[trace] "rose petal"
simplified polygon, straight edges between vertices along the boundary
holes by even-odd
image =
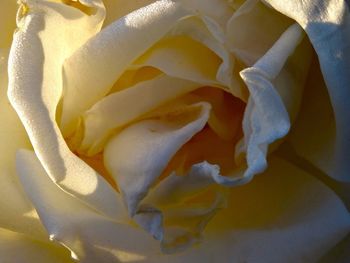
[[[47,242],[41,242],[36,240],[29,236],[10,231],[2,228],[0,228],[0,257],[2,262],[11,262],[15,263],[26,262],[30,263],[45,262],[59,263],[66,262],[73,262],[70,257],[69,251],[55,244]]]
[[[205,161],[204,162],[193,165],[190,170],[186,175],[179,175],[174,172],[170,175],[164,179],[150,192],[149,196],[146,197],[145,202],[153,204],[157,206],[165,206],[173,204],[180,203],[208,189],[210,186],[223,183],[227,177],[220,176],[220,169],[217,165],[213,165]]]
[[[189,81],[173,78],[165,75],[161,75],[150,80],[138,83],[134,86],[112,94],[103,98],[84,114],[84,137],[79,150],[85,152],[89,155],[93,155],[101,150],[108,137],[113,129],[120,128],[135,120],[150,111],[169,101],[198,88],[198,84]]]
[[[26,129],[34,149],[49,175],[51,179],[63,189],[79,197],[96,209],[115,218],[123,214],[122,206],[118,206],[119,199],[114,190],[100,175],[70,151],[63,138],[55,121],[57,105],[61,95],[62,87],[62,68],[63,62],[74,50],[99,29],[104,12],[100,2],[93,3],[95,7],[85,7],[96,15],[87,15],[79,9],[60,3],[42,1],[26,1],[19,10],[20,16],[18,22],[18,29],[15,33],[9,60],[9,86],[8,95],[11,103],[17,112]]]
[[[232,16],[228,22],[226,31],[227,39],[227,44],[231,52],[248,66],[252,66],[255,62],[267,52],[278,39],[285,30],[292,24],[292,20],[267,7],[258,0],[247,0]]]
[[[222,61],[215,53],[200,43],[187,36],[174,36],[165,38],[158,42],[144,54],[134,62],[133,66],[137,68],[147,66],[155,67],[170,76],[184,79],[196,82],[202,85],[215,86],[222,86],[216,78],[217,73]]]
[[[62,119],[61,123],[63,134],[67,136],[71,134],[77,123],[77,117],[106,95],[114,83],[134,60],[143,53],[163,36],[179,19],[189,15],[189,12],[184,10],[177,4],[169,0],[161,0],[142,8],[131,13],[108,26],[74,53],[64,64],[65,90],[63,101]],[[80,96],[82,91],[84,91],[84,96]]]
[[[207,17],[214,21],[222,27],[221,32],[222,30],[225,26],[232,13],[232,10],[227,0],[174,0],[180,3],[187,8],[196,12],[199,16],[203,18]]]
[[[17,156],[17,163],[19,175],[26,190],[36,207],[40,216],[52,237],[63,243],[68,247],[84,262],[112,262],[129,258],[141,262],[198,262],[224,262],[230,259],[230,262],[253,261],[263,258],[270,262],[294,262],[313,261],[319,258],[350,232],[350,215],[338,197],[328,188],[311,176],[292,165],[278,158],[272,158],[268,170],[249,184],[232,189],[231,205],[215,218],[208,227],[204,241],[201,245],[181,253],[168,256],[157,253],[156,244],[145,234],[129,226],[115,223],[104,218],[93,211],[73,197],[60,190],[47,176],[40,163],[32,152],[26,151],[20,151]]]
[[[288,133],[290,126],[290,118],[285,105],[273,82],[282,70],[289,56],[294,52],[302,37],[302,30],[296,23],[287,29],[286,31],[266,54],[259,60],[255,64],[252,68],[247,68],[241,72],[241,76],[246,83],[250,92],[250,98],[249,98],[243,122],[244,138],[244,144],[243,149],[237,146],[237,154],[245,150],[248,168],[244,175],[245,178],[251,178],[254,174],[262,172],[267,167],[266,156],[269,144],[284,136]],[[295,89],[291,90],[287,90],[287,94],[293,94]],[[300,90],[301,86],[296,91]]]
[[[129,259],[144,259],[147,255],[155,253],[159,250],[159,245],[152,239],[150,235],[125,223],[122,224],[100,215],[74,197],[61,190],[58,186],[51,181],[37,158],[33,152],[25,150],[20,150],[17,154],[17,170],[22,183],[28,195],[35,206],[41,219],[49,234],[50,238],[61,243],[72,251],[72,258],[81,260],[81,262],[117,262]]]
[[[157,0],[131,0],[133,1],[127,0],[103,0],[106,10],[106,18],[104,22],[104,27],[119,19],[136,10],[152,3],[156,1]]]
[[[112,138],[108,143],[104,151],[105,163],[107,168],[117,181],[122,193],[130,215],[135,215],[140,202],[145,196],[151,186],[161,173],[171,158],[183,144],[185,144],[191,137],[202,129],[208,120],[209,116],[210,105],[206,103],[198,103],[178,110],[159,119],[152,119],[141,121],[124,129],[123,131]]]
[[[219,65],[210,53],[200,53],[197,48],[193,48],[189,53],[196,58],[194,62],[184,54],[188,49],[192,42],[187,43],[185,47],[181,46],[174,47],[174,43],[165,46],[160,45],[163,50],[161,51],[157,50],[146,53],[147,60],[143,61],[145,57],[135,63],[147,64],[152,65],[172,76],[176,76],[180,78],[189,79],[200,83],[203,85],[212,85],[216,86],[220,83],[220,88],[229,88],[230,92],[235,96],[244,100],[248,99],[244,85],[239,82],[238,75],[233,75],[234,61],[232,56],[222,42],[218,41],[205,23],[198,17],[190,17],[182,20],[173,27],[166,37],[177,37],[186,36],[196,41],[191,45],[195,45],[197,41],[212,51],[222,60]],[[208,72],[209,66],[212,67],[214,72]],[[159,44],[153,49],[160,48]],[[218,67],[213,67],[215,64]],[[174,57],[168,58],[173,55]]]
[[[299,139],[306,142],[305,146],[301,143],[296,146],[296,150],[304,157],[312,162],[329,175],[338,180],[345,181],[350,181],[349,173],[350,169],[350,121],[348,115],[350,110],[348,100],[350,96],[350,89],[348,88],[350,81],[349,66],[350,68],[350,18],[349,7],[346,1],[292,1],[285,4],[279,1],[271,0],[264,0],[269,3],[273,8],[297,21],[306,31],[318,55],[322,72],[327,86],[335,118],[336,130],[334,134],[327,135],[332,132],[330,127],[321,130],[326,133],[325,137],[332,136],[331,140],[326,140],[331,144],[321,150],[325,152],[321,153],[319,148],[323,141],[317,141],[313,137],[315,133],[311,133],[305,128],[306,133]],[[317,127],[325,127],[322,123],[324,116],[328,115],[319,115],[319,118],[312,118],[312,122],[318,120]],[[311,146],[308,140],[316,141]],[[320,129],[315,136],[319,137]],[[322,159],[317,159],[322,154]],[[313,97],[312,101],[317,102]]]
[[[264,174],[256,177],[251,183],[231,189],[231,197],[227,208],[221,210],[208,226],[201,244],[180,254],[168,255],[158,255],[150,256],[145,262],[258,262],[269,262],[273,263],[284,262],[315,262],[340,241],[350,232],[350,215],[341,201],[330,189],[312,176],[280,158],[271,158],[269,167]]]
[[[0,208],[1,212],[0,219],[0,226],[18,232],[24,233],[30,235],[34,238],[42,240],[46,238],[46,233],[39,220],[34,208],[26,196],[17,177],[15,169],[15,153],[18,148],[31,148],[27,135],[18,117],[7,99],[6,93],[8,84],[7,69],[7,51],[0,63],[0,121],[3,125],[0,126],[0,142],[2,154],[0,156]]]

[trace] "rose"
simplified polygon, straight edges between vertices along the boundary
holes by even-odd
[[[82,260],[91,261],[103,259],[107,261],[128,256],[130,260],[141,260],[146,256],[155,259],[162,260],[165,256],[155,257],[152,242],[143,232],[126,225],[122,206],[115,208],[120,199],[114,190],[88,167],[81,163],[67,148],[58,129],[55,120],[62,120],[62,130],[71,148],[85,154],[92,154],[88,151],[98,151],[99,144],[103,144],[103,136],[97,140],[97,150],[91,149],[91,145],[86,148],[80,146],[83,145],[79,137],[81,130],[76,129],[76,134],[71,137],[69,124],[64,125],[65,111],[69,106],[70,90],[64,91],[62,110],[57,109],[58,100],[61,98],[60,86],[88,85],[94,84],[94,77],[85,73],[84,78],[80,79],[81,72],[79,69],[88,69],[92,65],[85,62],[89,62],[89,59],[94,58],[94,63],[100,56],[94,55],[98,51],[94,44],[100,41],[98,48],[106,48],[107,55],[101,51],[102,62],[109,61],[107,56],[110,55],[113,61],[113,48],[119,51],[117,58],[132,62],[133,57],[120,53],[122,46],[112,47],[108,35],[111,33],[107,29],[95,37],[91,42],[84,44],[85,40],[97,31],[99,27],[95,28],[95,22],[100,20],[102,9],[98,8],[98,3],[93,3],[91,9],[79,3],[67,3],[88,15],[89,19],[76,10],[69,9],[64,5],[55,3],[35,3],[30,1],[27,4],[22,4],[19,14],[19,28],[14,40],[9,63],[10,87],[9,96],[12,103],[19,114],[26,128],[36,153],[36,156],[29,152],[21,150],[17,155],[17,171],[25,190],[33,203],[40,216],[40,218],[53,239],[62,243],[68,247]],[[234,260],[242,257],[248,259],[261,255],[264,261],[279,260],[279,258],[289,257],[292,261],[298,261],[302,256],[319,257],[322,252],[319,252],[334,245],[345,233],[348,214],[333,194],[314,179],[310,178],[305,173],[280,159],[273,158],[270,160],[270,170],[268,170],[264,177],[257,178],[251,183],[232,192],[232,203],[229,208],[225,209],[212,221],[207,233],[207,243],[204,243],[201,247],[204,251],[207,246],[214,245],[214,257],[219,256],[221,259],[228,259],[228,256]],[[248,103],[244,125],[245,141],[240,149],[247,154],[248,171],[244,175],[249,178],[255,173],[264,169],[267,144],[284,135],[288,129],[289,122],[285,107],[293,120],[293,115],[296,111],[293,107],[298,108],[297,101],[293,97],[297,92],[286,89],[288,87],[289,81],[280,86],[280,82],[287,77],[283,76],[284,61],[291,54],[298,42],[301,30],[297,26],[291,26],[272,48],[271,46],[275,41],[267,42],[266,50],[263,50],[262,54],[257,53],[264,43],[252,47],[246,46],[244,34],[240,40],[239,30],[237,31],[237,23],[234,23],[237,19],[244,22],[254,22],[255,12],[258,12],[258,16],[265,13],[259,13],[259,8],[265,8],[258,3],[248,2],[237,11],[244,14],[240,16],[236,14],[230,25],[232,27],[230,31],[238,34],[229,35],[228,38],[232,37],[230,51],[247,66],[253,66],[241,73],[250,90],[250,108]],[[131,20],[141,14],[129,16],[124,20],[119,20],[125,23],[121,26],[116,26],[118,30],[114,36],[110,36],[112,39],[115,35],[127,38],[133,37],[134,32],[136,36],[141,36],[142,30],[139,29],[155,19],[158,30],[148,32],[144,40],[147,44],[148,36],[152,40],[160,31],[167,31],[167,26],[170,27],[167,15],[173,15],[169,17],[177,19],[176,15],[191,15],[191,8],[205,8],[198,11],[208,12],[204,3],[183,3],[190,10],[179,11],[172,4],[163,2],[157,7],[166,7],[160,12],[153,12],[158,10],[152,7],[145,14],[152,14],[145,21]],[[169,107],[158,110],[138,121],[135,125],[130,125],[123,132],[118,134],[119,141],[112,139],[106,151],[110,151],[115,158],[115,148],[123,144],[123,140],[119,139],[124,136],[124,143],[134,142],[127,137],[134,134],[134,138],[141,138],[137,136],[139,130],[137,124],[142,123],[142,119],[154,119],[155,116],[173,117],[170,120],[179,120],[188,111],[195,114],[198,108],[203,108],[198,116],[204,117],[208,111],[208,103],[195,104],[196,106],[186,107],[186,101],[178,101]],[[124,196],[133,219],[159,238],[159,227],[149,222],[157,223],[160,213],[152,207],[136,206],[132,202],[135,198],[131,195],[133,192],[126,188],[135,185],[133,181],[122,184],[128,178],[121,178],[118,181],[119,186],[123,186]],[[15,215],[22,214],[23,211],[18,212],[16,209],[30,210],[25,200],[18,197],[12,209],[6,208],[8,218],[2,219],[6,228],[31,235],[38,243],[43,244],[44,236],[41,225],[38,223],[35,212],[32,213],[34,218],[30,225],[35,225],[41,235],[28,232],[29,223],[24,218],[19,225],[8,220]],[[246,199],[253,193],[261,199],[267,195],[267,190],[273,191],[271,199],[280,198],[283,201],[289,200],[288,209],[280,211],[278,204],[274,204],[272,211],[258,211],[259,213],[254,212],[259,206],[254,206],[253,209],[249,209],[249,205],[253,203],[248,200],[243,205],[237,204],[237,199]],[[196,176],[201,176],[201,180],[214,178],[218,183],[231,183],[226,177],[222,177],[215,173],[215,167],[209,165],[195,166],[194,171],[185,177],[168,177],[180,184],[192,178],[196,179],[194,183],[202,182]],[[346,93],[344,81],[346,74],[340,74],[341,81],[333,83],[331,73],[329,73],[328,65],[334,65],[334,59],[330,59],[328,52],[331,48],[322,46],[316,49],[320,54],[321,65],[323,66],[329,90],[335,92],[339,90]],[[118,72],[110,75],[114,78],[125,71],[120,79],[117,88],[123,87],[124,82],[126,87],[131,86],[128,84],[128,74],[132,74],[132,69],[112,69],[109,67],[103,67],[103,63],[98,65],[101,66],[102,74],[96,74],[107,78],[99,79],[98,82],[109,82],[109,70]],[[254,87],[253,79],[258,77],[262,80],[255,83],[264,83],[269,81],[266,78],[275,79],[277,90],[284,100],[284,106],[281,102],[279,95],[267,86],[266,90],[271,93],[267,96],[268,105],[264,104],[264,96],[254,93],[259,90]],[[11,145],[12,152],[20,148],[31,148],[26,141],[25,133],[16,124],[8,125],[3,136],[4,140],[8,134],[15,134],[20,140],[16,140],[17,145]],[[298,136],[298,129],[292,130],[291,143],[295,144],[300,153],[308,157],[311,161],[320,160],[320,158],[315,158],[315,153],[319,155],[320,151],[305,151],[299,145],[304,136]],[[226,83],[229,88],[234,79],[227,78],[227,71],[230,68],[232,60],[226,58],[216,77],[222,85]],[[220,24],[209,16],[200,17],[215,37],[214,40],[220,40],[220,34],[215,35],[220,30]],[[267,227],[271,224],[281,227],[281,223],[286,224],[282,226],[287,229],[286,234],[276,233],[274,230],[260,232],[244,231],[243,229],[252,229],[252,226]],[[43,255],[36,250],[38,248],[26,237],[11,243],[16,245],[24,245],[32,257],[38,254]],[[302,238],[306,243],[315,238],[315,228],[322,228],[325,242],[311,242],[313,244],[304,252]],[[293,248],[293,257],[286,255],[286,247],[279,243],[290,236],[292,230],[293,234],[301,238],[295,238],[297,244],[289,241],[288,248]],[[71,100],[78,111],[85,108],[86,98],[89,105],[89,97],[91,94],[84,94],[84,100],[73,96]],[[114,169],[130,169],[133,168],[129,163],[126,168],[122,166],[128,160],[121,159],[119,162],[113,159],[108,168],[113,172]],[[208,43],[208,39],[199,39],[225,58],[225,50],[217,43],[221,41],[213,41],[216,46],[213,47],[213,42]],[[218,124],[213,116],[209,122],[211,128],[220,135],[225,136],[225,129]],[[346,154],[337,154],[333,167],[321,167],[330,174],[334,174],[334,168],[347,163],[340,162],[339,157],[346,156]],[[196,95],[202,95],[201,100],[207,99],[212,105],[215,114],[215,97],[208,96],[210,89]],[[203,257],[203,251],[198,255],[198,250],[188,250],[185,259],[192,261],[191,257]],[[341,141],[347,133],[342,120],[337,119],[337,125],[340,125],[339,139]],[[248,125],[260,128],[266,133],[268,138],[247,130]],[[342,7],[341,2],[327,7],[339,19],[338,12],[347,8],[338,10],[333,7]],[[91,109],[84,120],[85,127],[89,125],[89,119],[96,114],[96,107]],[[312,216],[306,218],[301,216],[306,213],[295,213],[302,208],[309,209],[312,207]],[[156,154],[156,160],[151,162],[151,165],[159,166],[166,159],[162,154],[160,159]],[[11,184],[5,184],[4,191],[16,191],[16,196],[20,196],[21,190],[17,188],[10,188]],[[296,201],[305,200],[305,193],[302,188],[306,188],[309,195],[312,193],[312,198],[306,201],[303,206]],[[165,113],[173,112],[173,108],[185,103],[184,112],[168,114]],[[202,85],[211,81],[207,74],[198,79],[194,79]],[[18,238],[19,234],[9,233],[4,229],[4,235],[7,242],[11,238]],[[266,250],[272,247],[281,252],[268,257]],[[130,44],[127,48],[132,50],[134,44],[143,46],[144,43],[134,41],[129,43],[125,41],[123,45]],[[278,185],[290,188],[287,195],[278,192]],[[306,28],[311,38],[317,48],[320,44],[312,38],[315,29]],[[270,117],[269,114],[274,113],[274,118],[267,118],[265,122],[261,122],[256,118],[256,114],[263,114],[257,117]],[[219,231],[218,224],[222,224],[225,230],[233,233],[225,236]],[[234,95],[244,98],[244,89],[233,90]],[[8,115],[12,113],[4,114],[5,122],[10,124],[10,120],[16,122],[13,113],[10,119]],[[336,68],[340,70],[346,68],[346,60],[341,60]],[[267,239],[275,242],[264,247],[259,239]],[[272,6],[289,14],[285,6],[281,8],[278,5],[280,3],[272,3]],[[327,222],[336,221],[338,224],[336,229],[327,227]],[[298,224],[296,218],[288,219],[284,217],[292,212],[302,223]],[[283,181],[278,180],[276,173],[283,171],[285,173]],[[129,146],[125,149],[134,153],[141,151],[135,147]],[[201,210],[201,215],[205,217],[199,217],[201,224],[206,221],[206,213]],[[56,254],[52,250],[54,245],[45,245],[50,252],[47,256]],[[324,211],[327,211],[331,216],[317,220],[317,215],[325,216]],[[261,202],[268,206],[271,206],[270,198],[263,199]],[[223,245],[229,243],[224,241],[223,236],[231,242],[229,250]],[[303,17],[298,21],[304,27],[308,26]],[[162,79],[152,75],[148,77],[150,81]],[[5,172],[9,170],[9,179],[14,169],[4,167]],[[237,220],[232,211],[238,211],[244,215],[239,215]],[[83,143],[86,142],[86,136],[92,129],[85,130]],[[270,125],[269,121],[276,121],[276,117],[285,122],[277,122]],[[256,217],[257,214],[261,216],[255,220],[249,220],[249,215]],[[330,46],[339,46],[339,41],[331,42]],[[141,171],[145,166],[136,166],[136,172]],[[193,222],[193,219],[184,222],[186,227],[191,230],[187,224]],[[139,50],[140,54],[133,54],[136,58],[147,50]],[[345,173],[348,170],[343,166],[338,171]],[[322,204],[314,203],[322,198],[322,200],[328,200]],[[327,16],[321,17],[326,21],[335,18]],[[243,251],[249,248],[253,251],[253,255]],[[187,32],[181,32],[181,25],[174,29],[179,30],[180,35]],[[82,156],[87,162],[93,165],[92,160]],[[297,197],[293,187],[297,186],[299,192]],[[276,12],[271,15],[281,22]],[[198,31],[198,26],[194,32],[195,36],[203,32]],[[156,140],[163,137],[159,135],[150,138]],[[235,242],[231,240],[233,236],[242,242]],[[28,60],[34,65],[28,70]],[[131,243],[127,241],[125,235],[133,239]],[[250,11],[247,19],[243,11]],[[125,109],[118,114],[129,114]],[[108,118],[107,124],[112,121],[113,115]],[[279,128],[279,134],[270,130]],[[186,89],[192,89],[191,85],[185,84]],[[70,21],[69,28],[66,28],[65,22]],[[188,77],[198,77],[198,74],[191,74]],[[2,162],[6,163],[14,157],[10,155],[9,159]],[[308,227],[308,232],[302,227],[295,229],[298,226]],[[278,214],[283,219],[275,221]],[[47,173],[57,184],[48,179]],[[169,198],[168,196],[158,192],[158,195]],[[293,176],[284,170],[291,170],[290,173],[296,173]],[[273,185],[271,189],[266,189],[266,185]],[[176,219],[175,222],[178,225],[184,225]],[[342,28],[345,22],[339,23],[339,27]],[[253,64],[255,60],[261,58],[258,63]],[[180,70],[190,64],[183,64]],[[194,66],[191,73],[197,73]],[[274,75],[283,74],[280,79]],[[255,147],[258,142],[261,148],[258,149]],[[172,256],[171,258],[177,260],[179,256]],[[173,35],[179,31],[172,29]],[[206,168],[210,176],[206,178]],[[67,192],[74,195],[76,199],[67,194]],[[174,197],[184,197],[177,193]],[[291,85],[292,88],[304,85]],[[120,153],[117,159],[124,158]],[[315,15],[317,23],[320,16]],[[306,69],[300,70],[302,76]],[[337,101],[334,105],[343,105]],[[164,212],[167,212],[166,206],[163,207]],[[84,91],[94,92],[87,88]],[[165,21],[162,20],[163,15],[166,16]],[[62,76],[61,66],[64,64]],[[306,10],[310,10],[310,7],[305,6]],[[141,66],[133,63],[136,68]],[[82,28],[89,29],[87,33]],[[289,43],[284,43],[287,37]],[[237,82],[232,87],[237,88]],[[102,94],[92,94],[98,97]],[[183,123],[177,123],[181,128]],[[100,36],[107,36],[107,40]],[[82,45],[82,49],[75,50]],[[130,254],[130,251],[139,253]],[[260,73],[267,70],[264,75]],[[263,107],[257,111],[258,106]],[[300,129],[305,129],[305,124]],[[263,56],[268,49],[270,51]],[[70,69],[78,69],[72,72]],[[259,158],[253,158],[257,154]],[[172,200],[164,200],[169,203]],[[180,207],[180,213],[184,207]],[[272,59],[277,56],[276,61]],[[304,61],[302,65],[308,64]],[[217,26],[214,32],[213,27]],[[192,44],[184,47],[191,47]],[[282,67],[282,74],[279,68]],[[139,196],[136,196],[136,203]],[[238,231],[231,228],[238,228]],[[277,32],[277,37],[281,32]],[[182,190],[183,188],[173,188]],[[314,16],[310,15],[311,20]],[[257,28],[255,25],[252,30]],[[259,150],[262,150],[263,156]],[[214,202],[213,205],[219,204]]]
[[[18,14],[18,26],[9,57],[9,98],[23,123],[36,154],[20,149],[17,154],[17,172],[23,187],[51,238],[68,247],[76,257],[84,261],[149,260],[215,261],[244,259],[256,261],[258,256],[265,262],[288,260],[294,262],[306,258],[318,258],[344,236],[349,228],[348,212],[332,192],[304,171],[278,157],[284,151],[272,154],[267,172],[246,185],[232,190],[228,199],[226,190],[216,185],[234,185],[243,183],[266,168],[266,153],[269,144],[287,134],[291,122],[295,119],[308,65],[310,50],[306,37],[301,44],[302,30],[290,20],[259,2],[248,1],[243,4],[209,1],[204,2],[184,1],[177,3],[161,1],[133,13],[104,29],[86,43],[89,38],[99,31],[104,11],[99,1],[57,3],[44,1],[28,1],[21,5]],[[344,98],[337,94],[347,95],[346,49],[339,45],[339,39],[347,29],[347,6],[339,2],[321,5],[321,15],[314,13],[316,4],[303,2],[302,10],[309,15],[295,17],[288,5],[280,6],[279,2],[269,1],[270,6],[293,18],[305,28],[318,54],[333,104],[337,125],[337,140],[333,150],[335,154],[329,165],[311,142],[305,147],[305,139],[310,138],[305,121],[297,121],[287,141],[304,157],[317,164],[330,175],[346,177],[347,168],[345,143],[348,130],[343,116]],[[7,205],[2,227],[15,231],[3,230],[5,241],[16,248],[23,246],[31,257],[68,257],[60,247],[46,242],[44,232],[35,211],[24,214],[32,209],[18,184],[14,184],[13,153],[19,149],[32,148],[8,105],[2,116],[7,125],[2,134],[3,143],[8,135],[16,136],[16,144],[5,146],[10,154],[3,159],[4,193],[15,193],[16,199],[11,201],[11,208]],[[225,167],[225,159],[218,162],[237,178],[219,176],[217,167],[206,163],[188,167],[198,160],[203,147],[206,159],[215,159],[240,136],[237,125],[227,125],[240,119],[240,101],[217,89],[209,88],[197,90],[201,86],[219,87],[248,102],[243,119],[244,138],[237,146],[237,159],[244,159],[239,167]],[[197,241],[206,223],[229,198],[230,202],[209,224],[201,246],[173,256],[158,255],[158,244],[139,228],[144,229],[160,239],[163,251],[168,252]],[[130,225],[119,195],[111,185],[115,187],[96,154],[105,146],[105,167],[116,177],[130,216],[140,226],[135,228]],[[129,12],[120,7],[135,9],[147,4],[136,2],[130,6],[116,2],[106,2],[107,10],[113,10],[110,5],[117,4],[120,13],[110,15],[115,19]],[[165,172],[173,169],[187,176],[170,175],[153,189],[148,188],[165,168]],[[220,109],[226,100],[239,115],[229,120],[225,114],[230,108]],[[267,36],[259,35],[260,43],[254,45],[249,37],[256,36],[265,25],[270,31]],[[329,45],[317,37],[319,32],[332,32]],[[312,112],[314,100],[310,98],[299,114]],[[322,80],[317,74],[317,67],[313,64],[309,79]],[[109,184],[89,166],[93,167],[110,180]],[[189,155],[184,164],[180,161],[184,153]],[[246,85],[240,85],[239,68],[242,76]],[[114,92],[106,96],[115,80]],[[12,256],[11,260],[21,260],[8,253],[3,257]],[[223,138],[228,147],[224,147],[218,137]],[[74,90],[84,89],[83,97]],[[14,216],[22,218],[20,222],[13,222]],[[39,246],[45,246],[46,252],[38,251]],[[240,30],[242,23],[249,34]],[[5,2],[6,12],[12,4]],[[334,67],[340,75],[334,78]],[[204,144],[212,141],[210,150]],[[287,249],[293,249],[293,255],[288,254]],[[249,200],[252,195],[260,201]],[[111,130],[118,134],[111,138]],[[225,33],[223,24],[230,28]],[[278,173],[283,173],[283,179],[279,179]],[[209,126],[202,129],[208,119]],[[3,46],[5,55],[8,43]],[[115,117],[111,109],[119,113]],[[326,241],[314,241],[316,237]],[[268,21],[259,26],[259,21]],[[319,22],[334,22],[329,25]],[[197,197],[191,200],[188,195]]]

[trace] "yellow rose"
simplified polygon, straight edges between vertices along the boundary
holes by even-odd
[[[347,209],[349,184],[334,181],[350,182],[350,122],[348,117],[350,28],[349,8],[345,1],[217,0],[22,0],[17,7],[15,1],[7,0],[0,3],[2,22],[0,29],[1,141],[4,150],[0,158],[1,177],[0,258],[7,262],[166,262],[299,262],[333,261],[334,256],[346,261],[350,256],[338,251],[349,245],[350,215]]]

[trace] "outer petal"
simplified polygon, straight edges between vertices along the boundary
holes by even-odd
[[[338,180],[350,181],[349,173],[350,169],[350,128],[349,107],[350,87],[349,89],[350,77],[349,71],[350,63],[350,15],[348,3],[343,0],[339,0],[315,1],[311,0],[303,1],[290,1],[286,4],[275,0],[266,0],[271,6],[286,15],[296,20],[306,31],[318,55],[322,72],[327,86],[334,113],[336,129],[329,146],[322,149],[324,151],[322,160],[319,160],[320,150],[319,148],[323,141],[318,141],[311,145],[307,140],[313,140],[314,134],[318,137],[317,133],[307,131],[300,139],[302,140],[305,138],[307,146],[302,143],[296,145],[296,150],[303,156],[315,164],[328,174]],[[324,117],[320,116],[318,119],[322,122]],[[323,124],[319,123],[316,125],[322,127]],[[312,122],[316,121],[313,117]],[[327,126],[326,131],[330,130]]]
[[[269,161],[270,165],[265,173],[255,178],[251,183],[232,189],[229,206],[221,211],[209,224],[204,236],[203,243],[199,246],[188,250],[179,255],[159,256],[150,257],[142,262],[202,262],[206,263],[215,262],[264,262],[275,263],[284,262],[291,263],[298,262],[303,263],[316,262],[348,234],[350,230],[350,215],[341,201],[331,190],[313,177],[282,159],[272,157]]]
[[[96,2],[87,1],[93,6],[69,6],[62,3],[39,1],[28,1],[19,8],[18,29],[15,34],[9,60],[9,88],[8,93],[10,101],[20,117],[26,129],[34,149],[52,180],[56,182],[65,190],[78,196],[96,209],[110,215],[115,218],[122,214],[123,209],[118,204],[119,200],[113,188],[95,171],[70,151],[63,138],[56,123],[56,109],[62,92],[62,68],[63,62],[74,50],[99,29],[104,12],[101,2]],[[82,12],[79,8],[87,12],[92,12],[96,15],[88,15]]]
[[[232,189],[229,207],[218,214],[208,227],[203,243],[180,254],[168,255],[163,255],[157,252],[156,245],[147,235],[131,227],[115,223],[100,216],[74,198],[59,189],[48,177],[33,153],[22,150],[18,155],[17,163],[20,177],[28,194],[37,208],[40,216],[48,230],[53,236],[74,251],[77,256],[85,262],[125,262],[129,261],[142,262],[238,262],[259,262],[263,257],[265,262],[312,262],[316,261],[339,241],[350,232],[350,215],[342,203],[333,192],[313,177],[281,159],[274,158],[270,160],[271,165],[267,171],[249,184]]]
[[[14,231],[28,234],[37,239],[46,239],[46,234],[39,220],[34,208],[26,196],[18,180],[15,169],[15,153],[18,148],[31,148],[27,135],[18,117],[7,99],[6,93],[8,84],[7,77],[7,55],[6,53],[0,62],[0,124],[0,142],[2,154],[0,156],[0,208],[1,212],[0,217],[0,226]]]
[[[121,224],[100,215],[90,208],[62,190],[50,180],[38,159],[32,151],[22,150],[17,153],[17,168],[19,176],[29,197],[35,205],[39,215],[52,239],[60,242],[71,250],[73,258],[81,260],[81,262],[109,262],[107,263],[131,260],[143,259],[149,254],[156,253],[159,246],[148,234],[127,224]]]

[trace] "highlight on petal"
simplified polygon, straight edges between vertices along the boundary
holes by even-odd
[[[2,228],[0,228],[0,257],[2,262],[24,262],[33,263],[42,262],[63,263],[74,262],[70,257],[69,251],[62,247],[56,244],[49,242],[44,242],[38,241],[29,236],[10,231]]]
[[[62,107],[62,115],[61,126],[63,134],[66,136],[70,135],[76,127],[78,117],[107,94],[115,82],[134,60],[142,54],[170,30],[170,29],[176,22],[191,14],[180,7],[180,5],[168,0],[161,0],[137,10],[131,13],[111,24],[77,50],[64,64],[64,81],[65,89]],[[81,92],[84,92],[84,96],[81,96]]]
[[[45,231],[39,219],[33,206],[25,194],[16,174],[15,167],[15,153],[18,148],[25,148],[32,149],[25,131],[18,117],[9,102],[6,95],[8,82],[7,71],[6,69],[8,49],[2,61],[0,61],[0,121],[2,124],[0,127],[0,142],[2,154],[0,156],[0,191],[1,195],[0,202],[0,226],[9,230],[29,235],[38,240],[47,240]]]
[[[80,198],[96,209],[116,219],[123,212],[118,205],[119,199],[114,190],[100,175],[70,151],[63,138],[56,123],[56,109],[62,93],[62,69],[63,61],[79,46],[99,30],[105,12],[100,1],[94,1],[96,11],[95,15],[87,15],[76,8],[62,3],[49,2],[27,1],[26,5],[27,11],[25,15],[19,18],[18,26],[11,49],[9,60],[9,88],[8,92],[9,100],[19,116],[25,128],[36,153],[52,180],[58,184],[64,190]]]
[[[291,110],[288,106],[296,107],[292,104],[299,101],[294,99],[291,104],[285,104],[281,97],[280,92],[275,86],[278,82],[274,83],[287,61],[288,57],[292,55],[302,38],[302,30],[296,23],[288,28],[270,50],[250,68],[245,69],[240,73],[243,79],[246,83],[250,92],[250,98],[249,98],[243,122],[244,138],[244,142],[237,147],[236,154],[238,155],[246,151],[246,156],[248,168],[243,177],[250,178],[255,174],[261,172],[266,168],[267,164],[266,157],[269,145],[278,139],[282,138],[288,133],[290,126],[290,118],[287,110]],[[296,96],[292,93],[296,92],[300,97],[304,82],[294,81],[297,88],[293,87],[288,90],[283,90],[288,93],[283,97]],[[280,89],[289,88],[281,85]]]
[[[159,244],[147,233],[130,225],[128,222],[117,222],[110,218],[101,215],[71,195],[61,190],[48,176],[34,152],[26,150],[20,150],[17,154],[16,164],[18,174],[27,194],[35,206],[41,219],[47,230],[52,240],[60,243],[71,250],[73,258],[82,262],[126,262],[128,258],[139,258],[143,259],[152,254],[156,254],[159,249]]]
[[[126,0],[103,0],[103,2],[106,8],[106,18],[104,22],[104,27],[119,19],[136,10],[142,7],[150,4],[156,1],[157,0],[132,0],[134,1]]]
[[[323,154],[320,153],[320,144],[324,143],[315,139],[314,136],[319,137],[319,132],[306,133],[301,140],[305,139],[307,146],[298,143],[295,147],[299,154],[316,165],[326,173],[336,179],[342,181],[350,181],[349,173],[350,167],[350,135],[349,106],[348,99],[350,96],[350,89],[348,88],[350,81],[349,67],[350,63],[349,59],[350,55],[350,15],[348,1],[314,1],[310,0],[304,1],[295,1],[285,4],[279,1],[271,0],[264,0],[270,5],[277,10],[297,21],[305,30],[317,54],[331,103],[335,120],[335,134],[327,134],[323,137],[329,137],[327,146],[322,148]],[[318,117],[320,122],[328,122],[324,120],[332,112],[328,111],[327,115]],[[328,127],[321,131],[332,133],[331,127]],[[313,101],[309,109],[315,109],[317,107]],[[325,127],[323,123],[318,123],[317,127]],[[312,145],[306,141],[315,141]],[[322,159],[318,159],[318,155],[322,155]]]

